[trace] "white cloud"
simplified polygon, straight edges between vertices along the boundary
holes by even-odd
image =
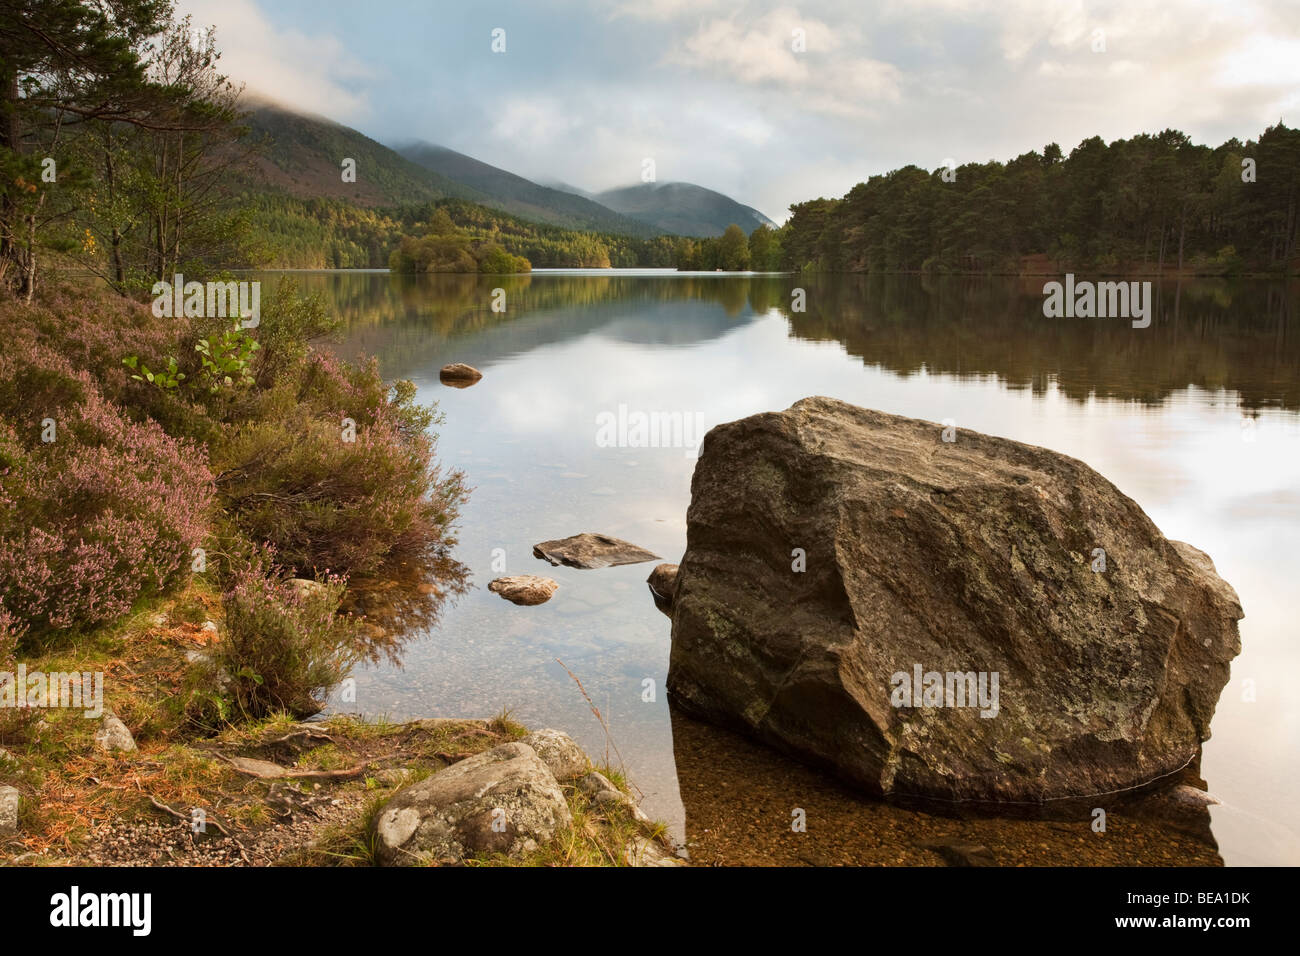
[[[370,112],[366,85],[376,77],[374,71],[348,51],[343,41],[332,33],[277,29],[251,0],[179,0],[178,15],[191,14],[197,27],[217,26],[217,44],[222,53],[218,67],[235,81],[245,83],[250,92],[260,93],[286,105],[321,114],[338,121],[354,120]]]
[[[875,104],[897,100],[901,73],[891,64],[848,52],[861,44],[860,32],[853,24],[830,25],[819,19],[803,16],[794,8],[782,7],[747,21],[737,14],[704,22],[679,45],[666,54],[663,62],[745,85],[785,92],[798,107],[831,114],[852,115],[869,113]]]
[[[668,21],[680,18],[684,15],[699,15],[702,10],[730,5],[717,0],[599,0],[598,5],[603,6],[612,18],[623,17],[647,21]]]

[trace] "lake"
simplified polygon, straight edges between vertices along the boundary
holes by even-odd
[[[650,815],[666,821],[698,862],[940,863],[929,839],[959,839],[988,846],[999,863],[1300,863],[1300,692],[1300,643],[1293,604],[1300,576],[1300,330],[1294,324],[1300,283],[1190,280],[1158,285],[1154,322],[1142,330],[1121,319],[1044,319],[1042,279],[758,276],[597,270],[541,271],[523,277],[393,276],[383,273],[301,273],[294,280],[320,294],[347,322],[339,353],[376,355],[386,379],[407,378],[446,416],[438,430],[440,460],[464,471],[474,491],[462,517],[456,557],[472,572],[472,586],[430,631],[410,636],[399,667],[386,663],[356,672],[356,703],[334,700],[330,708],[374,717],[491,716],[505,709],[525,725],[569,731],[593,757],[624,764]],[[1242,599],[1242,650],[1221,698],[1198,773],[1218,803],[1203,827],[1119,806],[1105,835],[1090,831],[1086,809],[1020,820],[932,807],[907,808],[866,800],[779,756],[671,713],[664,692],[671,622],[656,609],[644,583],[653,563],[585,571],[547,565],[530,554],[534,543],[591,530],[627,539],[675,563],[682,555],[693,458],[690,447],[617,447],[596,439],[600,416],[660,412],[710,426],[816,395],[1044,446],[1084,460],[1139,503],[1166,535],[1205,550]],[[518,608],[485,589],[494,576],[528,573],[550,575],[561,587],[547,605]],[[451,361],[477,366],[483,381],[465,390],[441,386],[437,370]],[[790,834],[791,807],[807,809],[808,834]],[[792,310],[794,288],[804,289],[806,311]],[[584,697],[584,690],[608,724],[608,737]],[[504,311],[493,311],[494,288],[504,290]]]

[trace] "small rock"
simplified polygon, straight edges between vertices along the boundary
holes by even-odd
[[[581,778],[577,783],[578,789],[594,800],[602,793],[612,793],[621,796],[621,791],[600,772],[592,771]]]
[[[586,773],[590,767],[590,762],[586,754],[569,735],[554,729],[540,729],[523,738],[521,742],[531,747],[551,771],[558,781],[568,780]]]
[[[1206,792],[1190,785],[1183,784],[1172,788],[1169,792],[1169,797],[1174,801],[1192,807],[1203,807],[1220,804],[1219,800]]]
[[[630,842],[625,846],[624,859],[627,865],[634,867],[675,867],[684,865],[684,861],[674,856],[654,838],[642,841]]]
[[[383,786],[401,786],[409,783],[415,773],[409,768],[387,768],[379,771],[374,775],[376,782]]]
[[[531,747],[515,741],[460,761],[426,779],[396,792],[376,818],[374,828],[376,859],[383,865],[408,865],[428,858],[448,862],[458,862],[481,853],[501,853],[512,858],[522,857],[550,841],[558,831],[572,824],[572,817],[555,777]]]
[[[210,620],[206,620],[202,625],[200,630],[204,633],[214,636],[218,633],[218,627],[216,623]]]
[[[461,363],[454,363],[443,366],[440,370],[439,377],[441,382],[452,387],[463,388],[468,387],[478,382],[482,377],[482,373],[474,367]]]
[[[585,794],[598,806],[616,804],[625,807],[638,823],[648,826],[653,826],[653,822],[628,794],[624,793],[602,774],[593,770],[579,780],[577,786]]]
[[[258,743],[257,749],[264,754],[282,762],[291,762],[308,751],[334,742],[334,738],[327,733],[323,727],[299,726],[281,735],[270,735]]]
[[[206,671],[210,679],[214,681],[216,688],[224,692],[229,689],[231,681],[229,672],[223,667],[218,667],[216,654],[212,650],[191,648],[184,651],[185,660],[188,664]]]
[[[287,582],[295,591],[300,599],[305,599],[319,594],[325,591],[325,585],[320,582],[311,579],[297,578],[291,578]]]
[[[676,593],[677,585],[678,564],[662,563],[655,567],[647,579],[648,586],[653,596],[657,607],[666,613],[670,613]]]
[[[101,726],[94,739],[97,745],[105,751],[119,751],[128,752],[136,750],[136,744],[129,730],[123,722],[113,713],[107,711],[102,715]]]
[[[626,541],[605,535],[592,533],[583,533],[563,539],[551,540],[534,545],[533,556],[547,561],[554,566],[564,565],[581,569],[592,569],[638,563],[657,559],[659,556]]]
[[[0,786],[0,837],[12,836],[18,829],[19,791],[11,786]]]
[[[488,584],[488,589],[517,605],[533,606],[547,602],[558,587],[558,583],[551,579],[535,575],[520,575],[494,579]]]

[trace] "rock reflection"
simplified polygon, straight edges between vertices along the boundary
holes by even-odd
[[[694,865],[928,866],[945,865],[1053,866],[1221,866],[1223,862],[1211,832],[1208,807],[1177,792],[1178,786],[1205,787],[1192,770],[1147,794],[1102,797],[1037,806],[983,807],[971,804],[908,803],[877,800],[849,790],[831,778],[727,730],[700,723],[671,706],[673,748],[685,818],[687,847]],[[1106,810],[1105,833],[1093,832],[1094,808]],[[792,831],[795,810],[804,810],[807,832]]]

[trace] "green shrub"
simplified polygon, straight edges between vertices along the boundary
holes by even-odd
[[[191,715],[210,725],[216,718],[256,720],[280,711],[302,718],[320,711],[329,692],[365,653],[356,620],[337,611],[345,586],[343,578],[329,575],[307,587],[294,584],[263,554],[232,575],[231,586],[223,596],[226,629],[201,677],[209,692],[191,705]]]
[[[426,429],[437,420],[431,410],[414,403],[414,388],[409,382],[386,388],[373,362],[359,367],[346,366],[331,357],[315,356],[298,383],[286,379],[254,418],[229,428],[217,452],[218,489],[227,514],[251,541],[269,543],[277,550],[277,560],[303,574],[322,572],[369,575],[391,559],[426,560],[442,556],[455,544],[452,528],[467,493],[460,472],[443,475],[435,463],[435,442]]]

